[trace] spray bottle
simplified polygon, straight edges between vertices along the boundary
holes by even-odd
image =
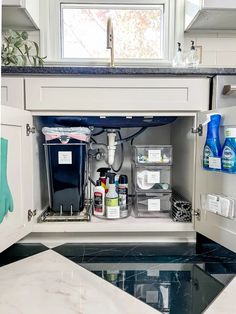
[[[109,183],[108,187],[108,191],[106,195],[106,202],[105,200],[106,206],[106,217],[109,219],[113,219],[120,218],[120,210],[119,203],[118,194],[116,190],[115,179],[116,174],[114,173],[107,173],[107,175]]]
[[[209,120],[207,128],[207,136],[205,144],[203,151],[203,168],[212,170],[213,167],[210,167],[209,162],[209,157],[216,157],[220,158],[221,156],[221,146],[219,136],[219,128],[221,119],[221,115],[219,114],[212,114],[210,115],[209,116],[210,120]]]
[[[222,152],[222,170],[226,172],[232,173],[236,173],[236,128],[227,128],[225,131],[225,141]]]
[[[112,169],[110,168],[102,167],[104,168],[100,168],[96,171],[100,173],[100,175],[99,179],[101,182],[101,184],[105,190],[106,194],[108,191],[107,185],[106,183],[108,170],[109,171]]]

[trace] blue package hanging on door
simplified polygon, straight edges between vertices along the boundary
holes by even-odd
[[[45,150],[46,154],[47,168],[50,199],[50,207],[55,212],[72,213],[82,211],[84,207],[86,179],[85,175],[86,171],[87,151],[87,144],[90,139],[90,130],[87,128],[43,128],[42,132],[44,133],[46,140]]]
[[[11,212],[13,211],[13,200],[11,192],[8,184],[7,175],[7,165],[8,145],[8,140],[4,138],[0,138],[0,161],[1,165],[0,182],[0,222],[1,224],[8,211]]]

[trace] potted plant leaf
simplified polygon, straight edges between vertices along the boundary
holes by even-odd
[[[37,66],[44,66],[44,61],[47,57],[41,57],[39,53],[39,47],[37,43],[28,39],[28,33],[25,31],[21,32],[10,30],[3,35],[3,40],[1,54],[2,65],[5,66],[11,65],[18,66],[24,66],[28,65]]]

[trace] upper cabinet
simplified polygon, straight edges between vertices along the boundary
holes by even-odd
[[[3,29],[9,29],[32,30],[39,29],[39,0],[2,0],[2,21]]]
[[[212,31],[227,30],[236,30],[236,1],[234,0],[185,0],[185,31],[196,31],[207,30]]]

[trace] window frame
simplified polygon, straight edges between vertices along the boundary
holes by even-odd
[[[109,61],[110,60],[98,58],[100,59],[93,58],[89,59],[77,58],[62,58],[62,40],[61,31],[63,26],[61,24],[61,12],[60,8],[61,4],[79,4],[79,6],[91,6],[95,8],[101,4],[108,7],[136,5],[142,7],[161,5],[163,5],[163,28],[164,32],[163,45],[163,58],[155,59],[115,59],[115,66],[131,66],[159,65],[170,64],[173,56],[175,15],[175,1],[171,0],[95,0],[86,0],[86,4],[83,0],[51,0],[49,1],[48,15],[43,14],[42,16],[44,28],[41,33],[42,34],[41,39],[42,53],[47,56],[46,64],[65,64],[87,66],[101,66],[108,65]],[[46,12],[42,8],[42,12]]]

